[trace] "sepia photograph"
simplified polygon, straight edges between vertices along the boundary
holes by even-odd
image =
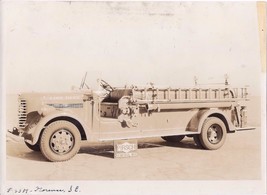
[[[1,8],[1,179],[1,194],[7,195],[18,194],[38,195],[43,194],[98,194],[156,194],[266,194],[266,2],[257,2],[141,1],[1,1]]]

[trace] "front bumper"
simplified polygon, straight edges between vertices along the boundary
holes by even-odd
[[[9,129],[7,132],[7,137],[13,140],[18,142],[23,141],[32,142],[33,138],[31,134],[29,134],[26,132],[22,130],[17,128],[18,127],[14,127],[11,131]]]

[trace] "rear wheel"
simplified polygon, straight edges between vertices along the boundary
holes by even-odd
[[[168,142],[172,142],[173,143],[182,141],[185,136],[186,135],[180,135],[178,136],[163,136],[162,139]]]
[[[203,149],[203,146],[200,140],[200,135],[198,134],[194,135],[193,134],[193,139],[196,144],[199,148]]]
[[[208,117],[204,122],[201,133],[199,137],[200,140],[203,147],[210,150],[215,150],[223,146],[224,143],[226,138],[226,133],[227,133],[225,125],[219,118],[213,117]]]
[[[58,121],[56,121],[47,126],[47,127],[44,131],[41,137],[40,144],[40,148],[43,155],[50,161],[55,161],[53,162],[61,161],[65,161],[70,159],[74,156],[76,155],[80,148],[81,137],[80,133],[78,129],[75,125],[70,122],[62,120]]]

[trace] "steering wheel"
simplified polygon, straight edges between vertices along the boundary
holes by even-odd
[[[99,84],[100,84],[101,87],[105,90],[109,92],[112,92],[114,89],[112,86],[105,81],[101,79]]]

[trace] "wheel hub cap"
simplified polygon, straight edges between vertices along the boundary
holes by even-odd
[[[73,148],[74,144],[74,139],[73,135],[67,130],[65,129],[61,129],[57,131],[51,136],[50,142],[50,146],[53,151],[58,154],[65,154],[67,153]]]
[[[222,138],[222,129],[217,125],[212,125],[208,130],[208,138],[209,142],[213,144],[217,144]]]

